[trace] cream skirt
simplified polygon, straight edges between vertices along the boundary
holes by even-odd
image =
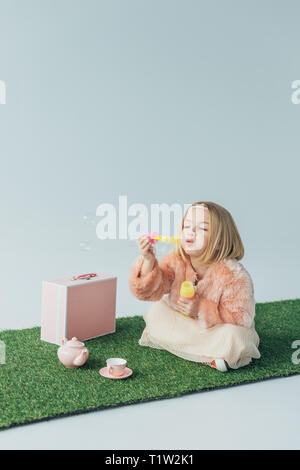
[[[250,328],[235,325],[227,323],[219,324],[207,329],[199,326],[199,321],[182,315],[177,311],[169,306],[162,298],[160,301],[153,302],[143,315],[146,325],[138,344],[142,346],[148,346],[154,348],[166,350],[173,354],[185,359],[196,362],[210,362],[217,358],[221,358],[225,360],[231,369],[237,369],[250,363],[253,358],[257,359],[261,357],[258,349],[259,341],[259,337],[256,331],[254,322]]]

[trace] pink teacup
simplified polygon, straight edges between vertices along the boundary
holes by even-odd
[[[125,359],[119,358],[110,358],[106,360],[107,366],[107,368],[110,375],[117,377],[119,377],[123,375],[125,371],[127,362]]]

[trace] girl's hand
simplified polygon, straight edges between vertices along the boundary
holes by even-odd
[[[184,299],[180,297],[179,298],[177,302],[177,307],[180,312],[192,318],[197,319],[198,317],[199,299],[199,293],[198,295],[196,291],[194,299],[190,300],[188,299]]]
[[[144,258],[149,260],[155,258],[155,256],[152,244],[151,243],[147,236],[148,235],[143,234],[138,238],[139,242],[139,249]]]

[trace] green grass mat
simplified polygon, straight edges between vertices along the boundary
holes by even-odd
[[[179,358],[166,351],[140,346],[138,342],[144,328],[145,324],[142,316],[117,318],[116,332],[99,338],[85,341],[91,355],[86,364],[79,369],[67,369],[57,360],[57,346],[40,341],[40,328],[1,331],[0,338],[6,345],[6,364],[0,366],[0,428],[4,429],[15,425],[104,408],[179,396],[188,393],[230,386],[282,376],[300,373],[300,364],[293,364],[292,355],[296,351],[291,345],[296,340],[300,340],[300,299],[289,300],[256,304],[256,328],[261,342],[259,347],[262,357],[243,368],[223,373],[204,365]],[[110,380],[99,376],[99,369],[106,365],[107,357],[123,357],[127,359],[129,367],[133,369],[133,375],[125,380]]]

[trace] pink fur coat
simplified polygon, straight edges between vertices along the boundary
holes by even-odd
[[[251,328],[255,315],[255,303],[253,282],[248,272],[241,263],[234,259],[224,259],[221,261],[210,265],[203,277],[197,284],[197,291],[200,297],[199,299],[198,318],[205,329],[221,323],[228,323]],[[163,298],[172,308],[176,309],[176,303],[179,297],[181,282],[190,281],[194,283],[197,275],[192,266],[190,260],[186,263],[173,252],[163,256],[159,263],[156,258],[152,271],[146,275],[141,276],[140,270],[143,262],[143,255],[136,259],[130,269],[129,284],[130,290],[137,299],[148,301],[157,301]]]

